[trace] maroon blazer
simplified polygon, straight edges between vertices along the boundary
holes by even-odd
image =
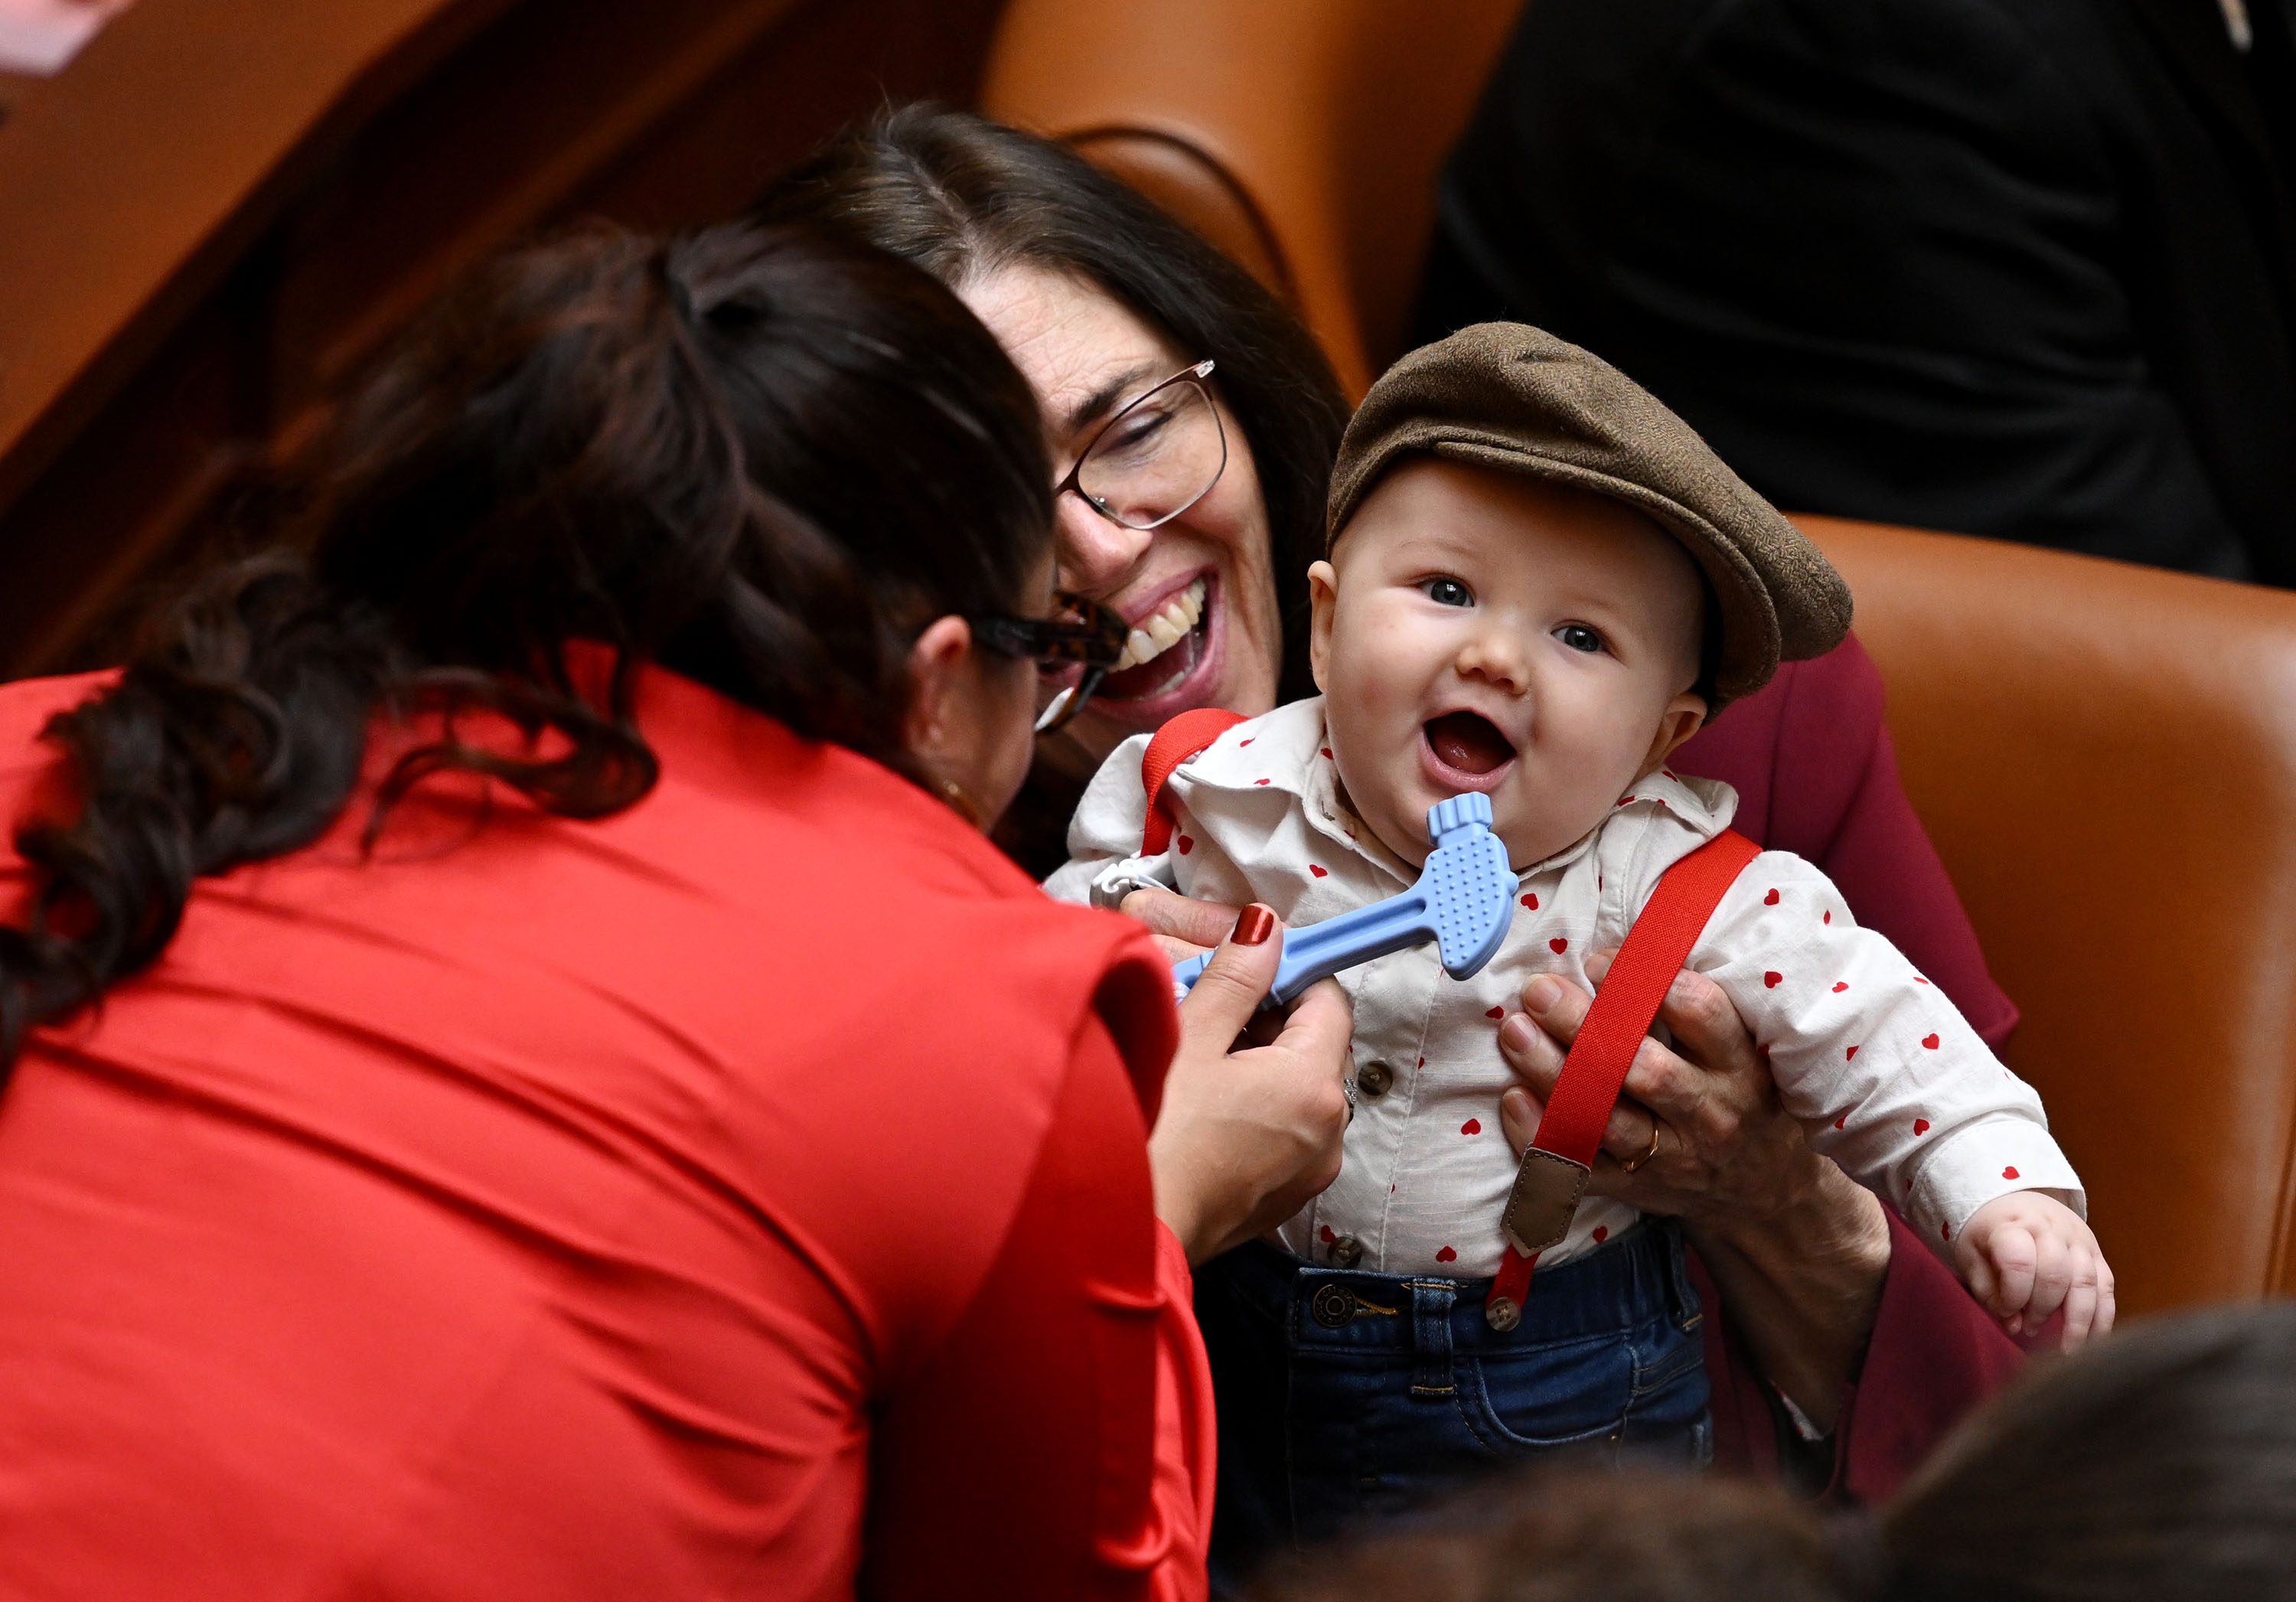
[[[1741,796],[1734,827],[1767,848],[1792,850],[1833,877],[1859,922],[1889,938],[1953,1000],[1996,1052],[2004,1047],[2019,1019],[2015,1006],[1994,982],[1948,875],[1900,787],[1879,674],[1854,636],[1825,657],[1784,665],[1766,688],[1734,706],[1676,753],[1673,767],[1730,783]],[[1953,1425],[2016,1371],[2023,1354],[1923,1243],[1892,1213],[1892,1254],[1874,1334],[1836,1426],[1832,1494],[1863,1502],[1886,1499]],[[1702,1265],[1693,1264],[1710,1316],[1704,1324],[1718,1465],[1772,1477],[1779,1458],[1767,1385],[1756,1373]]]

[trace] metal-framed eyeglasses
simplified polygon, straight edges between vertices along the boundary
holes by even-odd
[[[1214,372],[1216,362],[1206,358],[1160,382],[1119,411],[1091,440],[1066,476],[1055,487],[1055,497],[1073,491],[1097,513],[1123,528],[1149,531],[1184,513],[1211,490],[1224,472],[1227,455],[1224,431],[1216,405],[1202,382]]]
[[[978,645],[1010,659],[1036,661],[1041,671],[1052,673],[1079,666],[1083,671],[1076,682],[1061,689],[1041,712],[1034,727],[1037,735],[1053,733],[1072,720],[1123,653],[1131,629],[1120,613],[1089,598],[1063,592],[1055,596],[1054,613],[1041,619],[996,613],[967,617]]]

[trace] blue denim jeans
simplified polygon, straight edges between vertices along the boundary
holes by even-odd
[[[1256,1242],[1203,1266],[1197,1276],[1196,1309],[1212,1360],[1218,1406],[1218,1496],[1212,1541],[1215,1589],[1226,1595],[1259,1563],[1395,1512],[1491,1471],[1565,1450],[1704,1466],[1711,1450],[1699,1302],[1686,1275],[1678,1226],[1652,1218],[1595,1253],[1536,1274],[1521,1324],[1506,1334],[1489,1327],[1482,1309],[1490,1281],[1349,1272],[1307,1263]]]

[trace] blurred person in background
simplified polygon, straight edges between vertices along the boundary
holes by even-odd
[[[1594,349],[1660,396],[1766,497],[1787,508],[1978,534],[2214,575],[2296,585],[2296,67],[2289,0],[1539,0],[1529,5],[1441,178],[1438,225],[1419,311],[1423,340],[1488,318],[1529,321]]]
[[[2037,1366],[1955,1434],[1898,1497],[1879,1512],[1823,1513],[1764,1485],[1635,1471],[1616,1477],[1555,1470],[1471,1496],[1383,1535],[1261,1576],[1254,1602],[2194,1602],[2296,1596],[2296,1303],[2276,1303],[2182,1313],[2131,1327],[2072,1357]]]
[[[1307,691],[1306,565],[1322,543],[1325,490],[1346,408],[1328,367],[1299,320],[1244,271],[1143,197],[1058,144],[960,112],[915,105],[894,111],[832,145],[771,187],[760,214],[828,225],[926,266],[980,313],[1037,389],[1058,486],[1055,537],[1062,585],[1116,609],[1134,628],[1132,656],[1038,752],[1032,791],[999,841],[1041,875],[1064,860],[1067,824],[1086,779],[1119,740],[1194,706],[1258,714]],[[1632,1174],[1606,1165],[1592,1188],[1685,1221],[1696,1252],[1718,1459],[1847,1497],[1885,1496],[1948,1427],[2015,1369],[2020,1354],[1904,1224],[1801,1140],[1745,1028],[1716,986],[1685,974],[1663,1009],[1674,1047],[1645,1040],[1615,1121],[1620,1149],[1655,1153]],[[1738,829],[1821,863],[1868,924],[1899,943],[1998,1048],[2016,1013],[1992,982],[1957,899],[1898,784],[1874,670],[1854,639],[1822,658],[1792,665],[1678,752],[1678,764],[1739,788]],[[1235,1466],[1291,1450],[1281,1387],[1239,1360],[1250,1344],[1222,1332],[1250,1313],[1227,1278],[1240,1264],[1201,1264],[1196,1301],[1218,1384],[1222,1463]],[[1532,984],[1496,1044],[1535,1096],[1545,1097],[1590,1000],[1574,986]],[[1214,1557],[1223,1584],[1261,1554],[1295,1540],[1291,1510],[1242,1499],[1241,1469],[1222,1474]],[[1163,498],[1136,496],[1121,466],[1144,414],[1159,430],[1196,430],[1203,469]],[[1126,907],[1168,936],[1209,945],[1237,913],[1142,891]],[[1357,1065],[1358,1095],[1409,1094],[1409,1064]],[[1512,1144],[1528,1144],[1529,1121],[1507,1124]]]

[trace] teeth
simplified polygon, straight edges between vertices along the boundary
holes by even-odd
[[[1125,652],[1111,670],[1119,672],[1152,661],[1185,637],[1201,620],[1207,590],[1207,582],[1200,578],[1153,615],[1141,620],[1130,632]]]

